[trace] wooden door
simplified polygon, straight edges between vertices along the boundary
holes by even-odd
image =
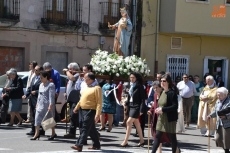
[[[47,18],[52,22],[50,23],[59,24],[65,24],[67,19],[67,0],[52,0],[52,8],[51,10],[47,10]]]

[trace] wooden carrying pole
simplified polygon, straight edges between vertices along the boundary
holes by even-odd
[[[150,139],[150,114],[148,114],[148,153],[149,153]]]
[[[208,121],[208,132],[209,130],[208,137],[208,153],[210,153],[210,119],[206,120]]]

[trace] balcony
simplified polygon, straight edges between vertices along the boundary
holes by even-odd
[[[217,1],[209,0],[162,0],[160,2],[160,32],[169,33],[176,33],[195,34],[202,35],[225,36],[230,36],[230,29],[225,27],[230,24],[230,8],[229,6],[230,0],[219,0]]]
[[[0,21],[18,22],[20,18],[20,0],[0,0]]]
[[[78,29],[81,28],[82,22],[82,0],[48,0],[44,1],[44,7],[43,18],[41,18],[41,24],[46,30],[59,29],[60,27],[64,28],[63,27],[67,28],[74,27],[74,29]]]
[[[108,23],[109,21],[111,25],[116,23],[120,20],[121,16],[120,12],[120,8],[124,7],[125,5],[121,3],[104,2],[100,2],[101,8],[101,21],[99,23],[99,31],[103,33],[104,34],[112,35],[114,34],[114,30],[110,30],[108,27]]]

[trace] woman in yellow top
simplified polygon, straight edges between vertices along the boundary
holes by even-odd
[[[79,151],[77,152],[81,152],[83,147],[84,142],[86,141],[88,136],[90,136],[93,142],[93,146],[87,149],[98,150],[100,149],[100,145],[98,133],[96,129],[95,124],[99,119],[101,113],[102,105],[102,91],[100,86],[98,86],[96,79],[95,81],[95,76],[91,71],[90,73],[86,73],[84,77],[84,80],[87,85],[81,92],[81,96],[80,100],[77,105],[73,111],[74,111],[75,114],[81,107],[81,111],[79,112],[82,117],[82,127],[80,135],[75,145],[70,147],[73,149]]]
[[[200,129],[201,129],[201,134],[205,136],[213,136],[215,131],[216,118],[211,119],[210,120],[210,129],[208,129],[208,125],[207,118],[208,114],[209,114],[214,111],[215,106],[217,99],[217,92],[216,94],[217,89],[213,76],[210,75],[206,77],[206,82],[207,84],[203,90],[200,95],[200,100],[198,112],[198,119],[197,128]]]

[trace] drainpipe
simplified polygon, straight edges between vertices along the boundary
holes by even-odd
[[[90,16],[91,4],[90,0],[89,1],[89,5],[88,8],[89,6],[88,17],[88,26],[90,26]]]
[[[132,20],[133,28],[132,36],[131,49],[131,55],[135,54],[134,53],[135,42],[136,34],[136,14],[137,10],[136,9],[137,4],[137,0],[133,0],[132,4],[133,2],[132,16],[133,22]]]
[[[158,49],[159,35],[159,25],[160,11],[160,0],[157,0],[157,4],[156,15],[156,27],[155,42],[155,53],[154,57],[155,65],[154,63],[155,67],[154,70],[154,74],[158,72],[158,60],[157,62],[158,56]]]

